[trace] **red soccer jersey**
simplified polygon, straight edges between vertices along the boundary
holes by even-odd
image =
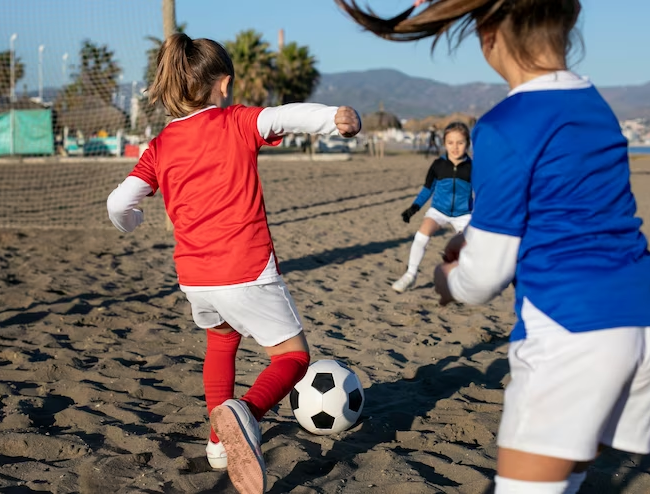
[[[257,161],[258,151],[262,145],[277,145],[282,138],[266,140],[258,133],[257,120],[262,108],[252,108],[236,105],[224,109],[211,107],[184,118],[173,121],[151,142],[130,175],[142,179],[155,191],[161,189],[167,212],[174,226],[176,245],[174,256],[180,285],[189,286],[221,286],[255,281],[267,265],[274,248],[267,221]]]

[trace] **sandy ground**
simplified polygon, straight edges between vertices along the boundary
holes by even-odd
[[[360,157],[348,162],[261,162],[270,223],[282,269],[305,324],[314,359],[335,358],[348,363],[361,378],[367,399],[361,421],[347,432],[331,437],[313,436],[297,426],[286,398],[262,423],[270,493],[489,493],[495,466],[495,440],[508,373],[506,337],[513,322],[511,289],[486,307],[439,306],[432,290],[431,273],[450,232],[433,237],[415,290],[399,296],[389,286],[404,271],[411,240],[421,220],[421,212],[409,226],[399,217],[418,191],[429,163],[421,156],[399,156],[378,161]],[[189,306],[176,284],[172,259],[173,237],[162,228],[145,228],[127,236],[110,229],[94,230],[91,225],[83,230],[1,229],[0,235],[0,492],[109,493],[234,493],[226,473],[211,471],[203,454],[209,430],[203,398],[201,369],[206,336],[192,324]],[[606,451],[591,469],[582,493],[650,493],[650,459]],[[240,347],[236,393],[243,393],[268,361],[250,338]],[[650,157],[633,160],[633,184],[642,217],[650,221]],[[103,208],[103,196],[94,207]]]

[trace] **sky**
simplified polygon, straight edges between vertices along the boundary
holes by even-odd
[[[322,74],[385,68],[395,69],[407,74],[451,84],[478,82],[496,83],[502,82],[483,60],[476,38],[469,38],[451,57],[443,43],[431,57],[429,40],[409,43],[390,42],[363,31],[340,11],[333,0],[235,0],[176,0],[177,24],[186,23],[186,31],[192,38],[207,37],[222,42],[233,40],[241,30],[255,29],[276,49],[279,29],[284,29],[286,41],[306,45],[318,61],[317,68]],[[43,86],[59,86],[74,73],[82,40],[87,39],[110,48],[123,71],[122,83],[142,80],[146,61],[145,52],[151,45],[147,36],[162,37],[161,0],[0,0],[0,51],[9,50],[11,34],[18,34],[14,44],[15,53],[25,65],[25,77],[17,85],[17,91],[22,92],[24,85],[31,91],[38,88],[39,46],[42,45]],[[573,65],[574,70],[589,77],[597,86],[634,85],[650,82],[650,0],[582,0],[583,9],[579,23],[586,49],[582,60]],[[369,5],[380,15],[394,15],[411,4],[411,0],[359,0],[360,5]],[[64,53],[69,57],[64,65]]]

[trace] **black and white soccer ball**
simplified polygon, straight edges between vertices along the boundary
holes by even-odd
[[[343,432],[355,424],[361,414],[364,403],[364,395],[363,388],[359,379],[355,373],[343,363],[336,360],[323,359],[315,362],[310,365],[304,378],[298,382],[290,394],[290,402],[292,410],[299,424],[308,431],[317,435],[325,435]]]

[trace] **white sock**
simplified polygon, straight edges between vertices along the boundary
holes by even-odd
[[[580,488],[586,477],[586,471],[581,473],[573,473],[569,476],[568,481],[568,485],[565,490],[563,494],[577,494]]]
[[[424,256],[425,250],[430,238],[429,236],[423,234],[418,231],[415,235],[411,249],[409,259],[407,272],[415,276],[417,275],[418,269],[421,262]]]
[[[516,480],[497,476],[495,477],[496,487],[494,494],[564,494],[569,483],[568,481],[552,482],[537,482]]]

